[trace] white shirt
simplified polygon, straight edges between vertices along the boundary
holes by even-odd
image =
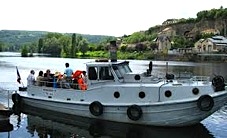
[[[35,81],[35,77],[33,73],[32,75],[31,72],[27,78],[27,85],[34,85]]]

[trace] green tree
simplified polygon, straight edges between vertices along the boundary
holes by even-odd
[[[126,37],[126,42],[130,44],[142,42],[146,40],[146,37],[144,33],[138,32],[133,33],[131,36],[130,35],[127,39]]]
[[[38,42],[38,53],[42,53],[42,51],[44,43],[42,38],[40,38]]]
[[[23,45],[21,51],[21,56],[24,57],[28,57],[28,50],[27,45]]]
[[[0,52],[4,51],[4,43],[0,41]]]
[[[44,53],[51,54],[53,56],[58,56],[56,57],[60,56],[61,52],[61,48],[62,50],[60,42],[57,38],[53,37],[53,38],[46,39],[44,42],[44,46],[43,51]]]
[[[85,54],[89,49],[88,45],[88,41],[86,39],[82,39],[79,43],[79,51],[83,53],[83,57]]]
[[[72,38],[71,51],[71,57],[74,58],[76,53],[75,50],[76,52],[76,46],[77,40],[76,39],[76,35],[77,34],[73,33]]]
[[[71,40],[71,38],[65,35],[63,36],[59,39],[60,43],[62,46],[61,53],[61,57],[71,57],[71,53],[70,50],[71,52],[70,48],[71,50],[70,46],[71,42],[70,44]]]

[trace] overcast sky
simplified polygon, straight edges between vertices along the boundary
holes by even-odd
[[[24,30],[45,31],[65,33],[78,33],[85,34],[100,35],[123,36],[124,34],[128,35],[138,31],[146,30],[153,26],[163,24],[161,23],[167,19],[174,18],[178,19],[183,18],[195,18],[197,13],[202,10],[219,9],[220,7],[227,8],[227,0],[0,0],[0,30]]]

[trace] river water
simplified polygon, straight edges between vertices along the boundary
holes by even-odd
[[[20,115],[11,115],[10,122],[13,126],[13,130],[6,132],[0,132],[0,138],[78,138],[82,137],[85,138],[94,137],[117,138],[134,138],[146,138],[150,137],[155,138],[227,138],[227,103],[226,105],[209,117],[204,120],[200,123],[194,126],[177,128],[167,128],[124,124],[102,121],[94,120],[72,116],[68,116],[38,109],[33,109],[29,107]],[[42,70],[50,69],[53,73],[57,71],[63,72],[65,68],[65,63],[68,62],[71,68],[75,70],[79,69],[81,70],[85,69],[85,63],[94,59],[81,59],[59,58],[37,57],[33,57],[23,58],[18,56],[18,53],[0,53],[0,104],[4,104],[6,106],[12,107],[13,104],[10,99],[8,103],[8,93],[11,94],[18,87],[16,70],[16,66],[18,67],[22,80],[24,86],[26,86],[26,79],[31,69],[35,70],[35,75],[37,76],[39,71]],[[160,77],[164,76],[166,72],[175,74],[176,76],[183,72],[190,72],[196,75],[204,75],[212,77],[216,75],[222,75],[227,81],[227,63],[202,63],[167,61],[152,61],[153,65],[153,69],[152,74]],[[129,60],[131,68],[137,72],[145,72],[150,61],[146,60]]]

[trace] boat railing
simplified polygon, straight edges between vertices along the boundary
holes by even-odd
[[[37,81],[33,84],[36,86],[42,86],[40,87],[44,86],[47,87],[60,88],[71,89],[69,88],[76,89],[80,89],[80,87],[78,83],[71,81],[55,81],[57,82],[51,81]]]
[[[179,79],[189,79],[193,77],[194,76],[193,73],[189,72],[178,72],[180,73],[176,74],[176,78]]]
[[[187,83],[202,82],[204,84],[206,84],[210,82],[210,77],[208,76],[194,76],[190,78],[178,78],[177,82],[180,83]]]
[[[208,76],[193,76],[192,79],[192,81],[199,82],[204,82],[202,83],[206,84],[210,82],[210,77]]]
[[[194,82],[190,79],[178,79],[177,82],[180,83],[192,83]]]

